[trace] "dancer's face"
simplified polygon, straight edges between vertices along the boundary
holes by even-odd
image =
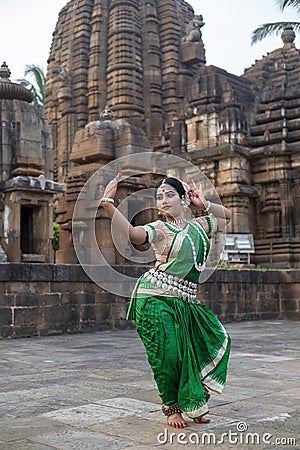
[[[175,188],[167,184],[164,184],[158,187],[157,194],[157,207],[160,213],[166,216],[168,216],[174,219],[182,218],[184,213],[182,202],[178,193]]]

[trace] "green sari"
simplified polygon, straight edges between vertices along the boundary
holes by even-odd
[[[205,392],[221,393],[225,384],[230,347],[230,338],[223,326],[210,309],[194,297],[195,284],[198,280],[209,252],[210,244],[207,236],[211,231],[212,225],[211,220],[209,216],[203,218],[207,223],[207,234],[199,221],[195,219],[186,223],[183,230],[171,226],[158,221],[145,226],[149,236],[149,240],[158,255],[158,250],[155,246],[159,233],[161,240],[164,229],[171,238],[164,243],[169,245],[164,250],[165,257],[156,264],[156,268],[140,277],[133,291],[127,316],[127,320],[135,320],[137,331],[144,344],[162,402],[168,406],[177,404],[184,413],[191,418],[198,418],[208,413],[207,400]],[[162,281],[157,280],[162,276]]]

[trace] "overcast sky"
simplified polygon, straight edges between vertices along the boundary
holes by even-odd
[[[241,75],[245,68],[249,67],[264,55],[282,46],[281,38],[276,36],[266,39],[261,43],[251,46],[251,32],[259,25],[266,22],[288,20],[299,20],[294,9],[288,9],[284,14],[279,11],[275,0],[189,0],[196,14],[203,14],[205,25],[202,29],[202,35],[206,51],[207,64],[217,66],[237,75]],[[55,27],[59,12],[63,6],[67,4],[67,0],[1,0],[1,13],[0,66],[5,60],[12,73],[11,77],[12,81],[23,77],[25,65],[30,64],[40,65],[46,70],[48,56]],[[296,40],[296,46],[300,48],[299,35]]]

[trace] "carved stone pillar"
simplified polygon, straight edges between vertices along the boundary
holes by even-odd
[[[87,95],[88,97],[89,122],[97,120],[99,115],[99,111],[102,111],[107,103],[107,91],[106,72],[104,69],[107,65],[107,38],[108,30],[109,8],[110,0],[94,0],[94,5],[91,23],[90,47],[89,54],[88,81],[89,90]]]
[[[300,213],[299,215],[300,207],[300,177],[298,177],[293,180],[293,209],[292,213],[293,215],[293,220],[295,224],[295,235],[297,238],[299,242],[300,240]]]
[[[280,197],[279,186],[278,184],[273,184],[273,183],[264,187],[264,196],[262,205],[260,213],[262,217],[259,219],[262,229],[262,234],[264,238],[280,238],[282,235],[282,205]]]
[[[157,8],[157,2],[154,0],[144,0],[142,10],[141,8],[142,34],[143,50],[144,72],[143,78],[144,86],[145,125],[147,134],[154,143],[159,140],[163,126],[162,88],[161,53],[160,30]]]
[[[291,180],[287,179],[284,179],[279,181],[280,193],[281,202],[282,226],[282,233],[283,237],[290,237],[294,236],[294,224],[292,208],[293,208],[292,193],[291,184]]]

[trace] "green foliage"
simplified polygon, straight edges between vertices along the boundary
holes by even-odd
[[[31,64],[33,65],[26,65],[24,73],[24,77],[30,76],[28,77],[32,80],[30,81],[26,78],[20,79],[16,81],[29,90],[33,94],[34,98],[32,103],[38,110],[44,111],[44,103],[45,89],[46,77],[44,72],[42,68],[38,66]]]
[[[298,0],[277,0],[277,5],[278,3],[279,7],[282,11],[286,8],[288,7],[292,7],[296,9],[299,14],[300,12],[300,1]]]
[[[57,222],[53,222],[53,234],[52,243],[52,247],[55,252],[58,250],[59,250],[59,235],[60,231],[59,224]]]
[[[300,22],[288,22],[284,22],[266,23],[261,25],[254,30],[251,37],[251,44],[257,43],[262,40],[266,37],[274,34],[278,35],[281,32],[287,27],[292,27],[295,33],[300,32]],[[298,15],[300,15],[300,0],[277,0],[277,3],[282,12],[283,11],[290,6],[295,9]]]
[[[282,33],[284,29],[285,28],[289,26],[293,27],[295,33],[300,31],[300,22],[277,22],[275,23],[267,23],[260,26],[253,31],[251,43],[253,44],[258,42],[262,40],[266,37],[271,35],[274,34],[278,35],[281,31]]]

